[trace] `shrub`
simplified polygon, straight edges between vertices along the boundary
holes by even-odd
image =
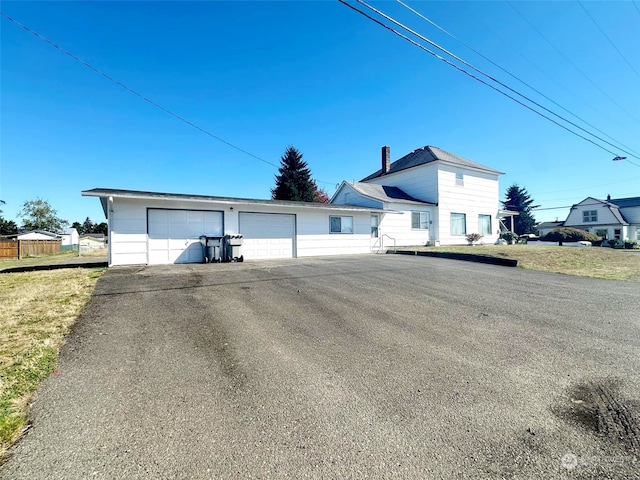
[[[515,242],[517,240],[518,236],[518,235],[513,232],[509,231],[502,233],[500,237],[501,238],[508,242],[507,243],[511,244]]]
[[[541,241],[554,242],[572,242],[585,241],[596,242],[602,239],[596,235],[583,230],[569,227],[562,227],[554,230],[540,238]]]
[[[474,243],[479,241],[479,240],[484,237],[478,233],[471,233],[466,235],[466,239],[469,245],[473,245]]]
[[[625,241],[624,246],[625,249],[633,249],[638,248],[638,242],[634,241]]]

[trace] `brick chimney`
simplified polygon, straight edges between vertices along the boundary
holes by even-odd
[[[381,150],[381,155],[382,167],[381,171],[382,175],[387,174],[390,168],[390,147],[388,146],[383,146]]]

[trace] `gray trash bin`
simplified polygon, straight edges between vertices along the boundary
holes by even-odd
[[[230,261],[243,262],[242,248],[243,240],[243,234],[234,234],[232,235],[225,235],[223,239],[223,246],[222,246],[224,253],[223,252],[224,261]]]
[[[219,236],[211,236],[203,235],[199,237],[200,241],[203,246],[203,251],[204,263],[216,263],[222,261],[221,255],[222,251],[221,246],[223,237]]]

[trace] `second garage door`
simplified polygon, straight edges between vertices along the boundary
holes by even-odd
[[[295,254],[295,214],[274,214],[239,212],[239,231],[245,236],[242,249],[244,257],[248,259],[275,258],[293,258]]]

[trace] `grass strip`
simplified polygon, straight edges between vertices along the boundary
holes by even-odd
[[[57,368],[60,348],[84,306],[90,298],[98,279],[107,269],[74,268],[68,269],[19,273],[7,273],[0,275],[0,302],[3,307],[0,311],[0,462],[5,458],[7,450],[19,437],[28,425],[28,405],[37,386]]]

